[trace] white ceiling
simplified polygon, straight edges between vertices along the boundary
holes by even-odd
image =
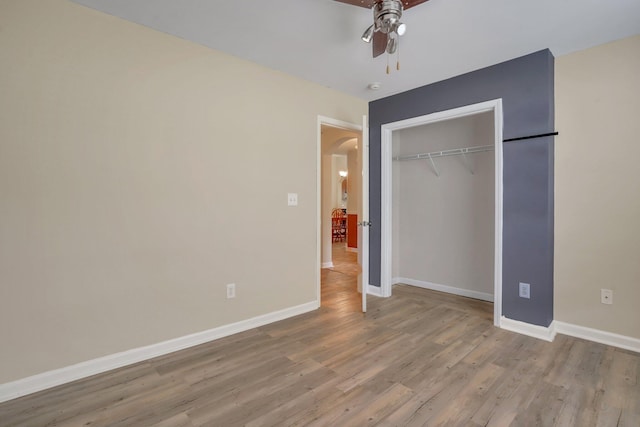
[[[640,33],[640,0],[432,0],[405,11],[403,19],[408,28],[400,43],[401,71],[395,71],[395,57],[391,57],[391,75],[385,74],[387,54],[372,60],[370,46],[361,41],[360,37],[365,28],[372,23],[372,11],[330,0],[73,0],[79,3],[105,12],[233,55],[368,100],[373,100],[455,76],[546,48],[558,56]],[[370,82],[380,82],[383,86],[377,92],[366,89]]]

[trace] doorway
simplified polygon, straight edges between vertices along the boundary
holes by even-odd
[[[394,188],[393,163],[393,144],[394,132],[476,115],[490,114],[493,124],[491,143],[490,147],[493,152],[493,196],[494,200],[493,221],[493,280],[494,324],[500,327],[500,322],[502,303],[502,150],[502,110],[501,99],[454,109],[387,124],[382,126],[382,148],[381,176],[382,186],[381,203],[382,207],[381,226],[381,296],[390,296],[392,291],[393,277],[393,249],[394,245],[393,224],[393,192]],[[424,155],[419,161],[424,163],[424,168],[430,168],[432,173],[437,175],[439,171],[432,157],[434,153],[419,153]],[[462,162],[459,166],[469,167],[468,159],[458,158]],[[472,164],[468,172],[473,173]]]
[[[362,292],[362,262],[364,249],[363,240],[363,227],[359,224],[363,215],[362,207],[367,197],[363,195],[363,126],[319,116],[318,121],[318,283],[318,298],[322,305],[329,304],[338,304],[342,307],[365,311],[366,303],[366,289]],[[340,297],[343,301],[337,301],[336,296]]]

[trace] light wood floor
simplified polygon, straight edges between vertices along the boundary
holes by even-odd
[[[552,344],[492,327],[492,304],[401,285],[394,287],[394,297],[383,299],[369,297],[369,313],[359,313],[359,297],[355,290],[354,254],[341,251],[334,270],[323,270],[322,308],[317,311],[145,362],[5,403],[0,405],[0,426],[142,426],[302,426],[410,426],[433,425],[470,426],[640,426],[640,354],[559,335]]]

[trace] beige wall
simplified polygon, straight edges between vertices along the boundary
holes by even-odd
[[[555,147],[555,319],[561,321],[633,337],[640,338],[640,58],[640,35],[558,58],[555,67],[556,126],[559,132]],[[600,288],[613,289],[613,305],[600,304]]]
[[[448,286],[481,293],[488,298],[494,294],[493,272],[494,268],[494,152],[490,151],[466,156],[474,173],[470,173],[462,156],[441,157],[433,160],[441,176],[435,176],[429,160],[393,161],[393,262],[392,276]],[[407,155],[482,145],[494,144],[493,113],[486,113],[397,131],[393,136],[394,155]]]
[[[366,102],[62,0],[5,0],[0,3],[0,237],[0,384],[52,369],[208,329],[316,300],[316,138],[318,114],[360,124]],[[237,299],[225,299],[225,284],[237,283]],[[299,193],[299,207],[287,208],[287,192]]]

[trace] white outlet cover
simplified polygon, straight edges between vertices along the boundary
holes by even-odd
[[[521,282],[519,284],[519,297],[530,299],[530,284]]]
[[[226,287],[227,293],[227,297],[228,299],[233,298],[235,298],[236,294],[235,284],[233,283],[229,284],[228,283]]]
[[[602,304],[606,304],[608,305],[613,304],[613,291],[608,289],[601,289],[601,302]]]
[[[298,194],[296,193],[288,193],[288,206],[297,206],[298,204]]]

